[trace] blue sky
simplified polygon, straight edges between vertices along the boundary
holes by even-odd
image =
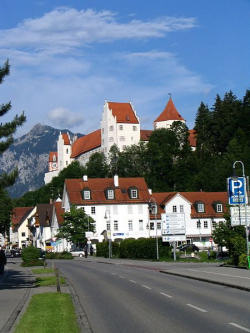
[[[153,122],[166,106],[170,92],[178,110],[186,120],[189,128],[193,127],[197,109],[202,100],[211,107],[217,93],[223,96],[226,91],[231,90],[241,99],[249,87],[250,69],[249,63],[250,55],[249,39],[250,33],[250,0],[154,0],[128,0],[124,1],[112,0],[1,0],[0,21],[0,65],[9,57],[11,68],[11,74],[0,87],[0,104],[12,100],[12,109],[1,121],[8,121],[24,109],[28,122],[18,131],[19,135],[27,132],[38,122],[58,128],[67,128],[75,132],[87,133],[99,128],[104,101],[127,102],[131,101],[138,114],[143,129],[152,129]]]

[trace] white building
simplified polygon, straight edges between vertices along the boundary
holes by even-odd
[[[115,144],[121,152],[125,147],[137,144],[141,141],[148,141],[153,130],[141,130],[139,118],[132,104],[130,103],[105,102],[102,115],[101,124],[101,128],[77,139],[71,140],[68,133],[60,133],[57,143],[57,152],[50,153],[49,158],[49,170],[45,175],[45,184],[49,183],[53,177],[57,176],[59,172],[73,161],[78,160],[81,165],[85,165],[89,160],[90,156],[94,153],[99,152],[103,152],[107,158],[111,147]],[[174,121],[180,121],[185,123],[185,121],[178,112],[174,105],[172,98],[170,98],[165,108],[158,118],[154,122],[154,129],[165,128],[170,128]],[[190,130],[189,142],[193,150],[195,148],[196,144],[195,134],[193,130]]]

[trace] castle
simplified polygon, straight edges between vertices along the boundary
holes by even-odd
[[[148,142],[153,130],[142,130],[140,127],[140,122],[132,103],[107,102],[106,100],[103,109],[101,124],[101,128],[97,130],[79,138],[75,138],[71,139],[68,133],[60,133],[57,143],[57,152],[49,152],[49,162],[48,171],[44,177],[45,184],[49,183],[53,177],[57,176],[61,170],[68,166],[71,162],[77,160],[81,165],[85,165],[93,153],[103,152],[107,157],[111,147],[115,144],[121,152],[125,147],[137,144],[141,141]],[[177,110],[171,97],[170,97],[166,107],[154,122],[154,129],[165,128],[170,128],[174,121],[186,122]],[[192,149],[195,149],[196,143],[194,130],[189,130],[189,141]]]

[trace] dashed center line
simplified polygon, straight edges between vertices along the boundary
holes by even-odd
[[[191,304],[186,304],[186,305],[199,311],[204,313],[209,311],[206,310]]]
[[[172,298],[172,296],[162,292],[160,292],[160,294],[169,298]]]
[[[132,280],[128,280],[131,282],[136,284],[136,281]]]
[[[244,327],[232,322],[230,322],[229,325],[231,325],[242,330],[246,332],[250,332],[250,329]]]
[[[118,275],[115,273],[110,273],[113,275]]]
[[[152,289],[150,287],[146,285],[143,285],[141,286],[147,289]]]

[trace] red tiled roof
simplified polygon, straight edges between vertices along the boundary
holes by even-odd
[[[33,207],[15,207],[12,211],[11,221],[12,223],[12,227],[14,227],[16,226],[24,220],[33,209]]]
[[[83,136],[79,138],[73,143],[72,147],[72,151],[71,158],[74,158],[88,151],[90,151],[101,146],[101,130],[99,129],[87,135]]]
[[[188,140],[189,138],[189,143],[191,147],[196,147],[196,141],[197,143],[196,138],[196,131],[192,129],[193,130],[189,130],[189,136]]]
[[[225,212],[228,201],[227,192],[203,192],[175,192],[153,193],[151,197],[154,197],[159,205],[167,203],[170,200],[178,193],[189,201],[192,203],[191,209],[191,217],[196,218],[200,218],[215,217],[222,218]],[[220,213],[216,212],[213,206],[214,202],[221,202],[224,207],[224,212]],[[200,202],[204,203],[205,207],[205,212],[203,213],[197,212],[195,208],[195,202]]]
[[[88,181],[84,181],[81,179],[65,179],[66,189],[69,196],[69,200],[71,204],[82,205],[105,204],[143,203],[148,202],[150,197],[147,185],[144,178],[139,177],[135,178],[119,178],[119,187],[114,187],[114,182],[113,178],[89,178]],[[137,199],[129,199],[128,189],[131,187],[137,187],[139,195]],[[115,192],[115,200],[110,200],[106,199],[105,192],[106,188],[113,188]],[[88,188],[91,192],[91,200],[83,200],[82,197],[81,192],[84,188]]]
[[[57,152],[50,152],[49,155],[49,162],[54,162],[53,157],[56,156],[56,158],[55,163],[57,161],[58,157],[58,156]]]
[[[179,121],[184,120],[184,119],[178,112],[173,102],[171,96],[164,110],[163,111],[154,122],[158,122],[170,120]]]
[[[62,133],[62,137],[64,141],[65,146],[66,145],[70,145],[70,141],[69,136],[67,133]]]
[[[151,130],[140,130],[140,140],[143,141],[149,141],[149,139],[153,131]]]
[[[63,220],[63,215],[65,212],[65,211],[62,207],[62,203],[61,201],[59,202],[54,202],[55,211],[58,223],[60,226],[63,223],[64,219]]]
[[[117,118],[116,119],[117,123],[129,123],[138,124],[139,122],[132,107],[130,103],[122,103],[112,102],[108,102],[108,106],[111,111],[112,109],[112,115]]]

